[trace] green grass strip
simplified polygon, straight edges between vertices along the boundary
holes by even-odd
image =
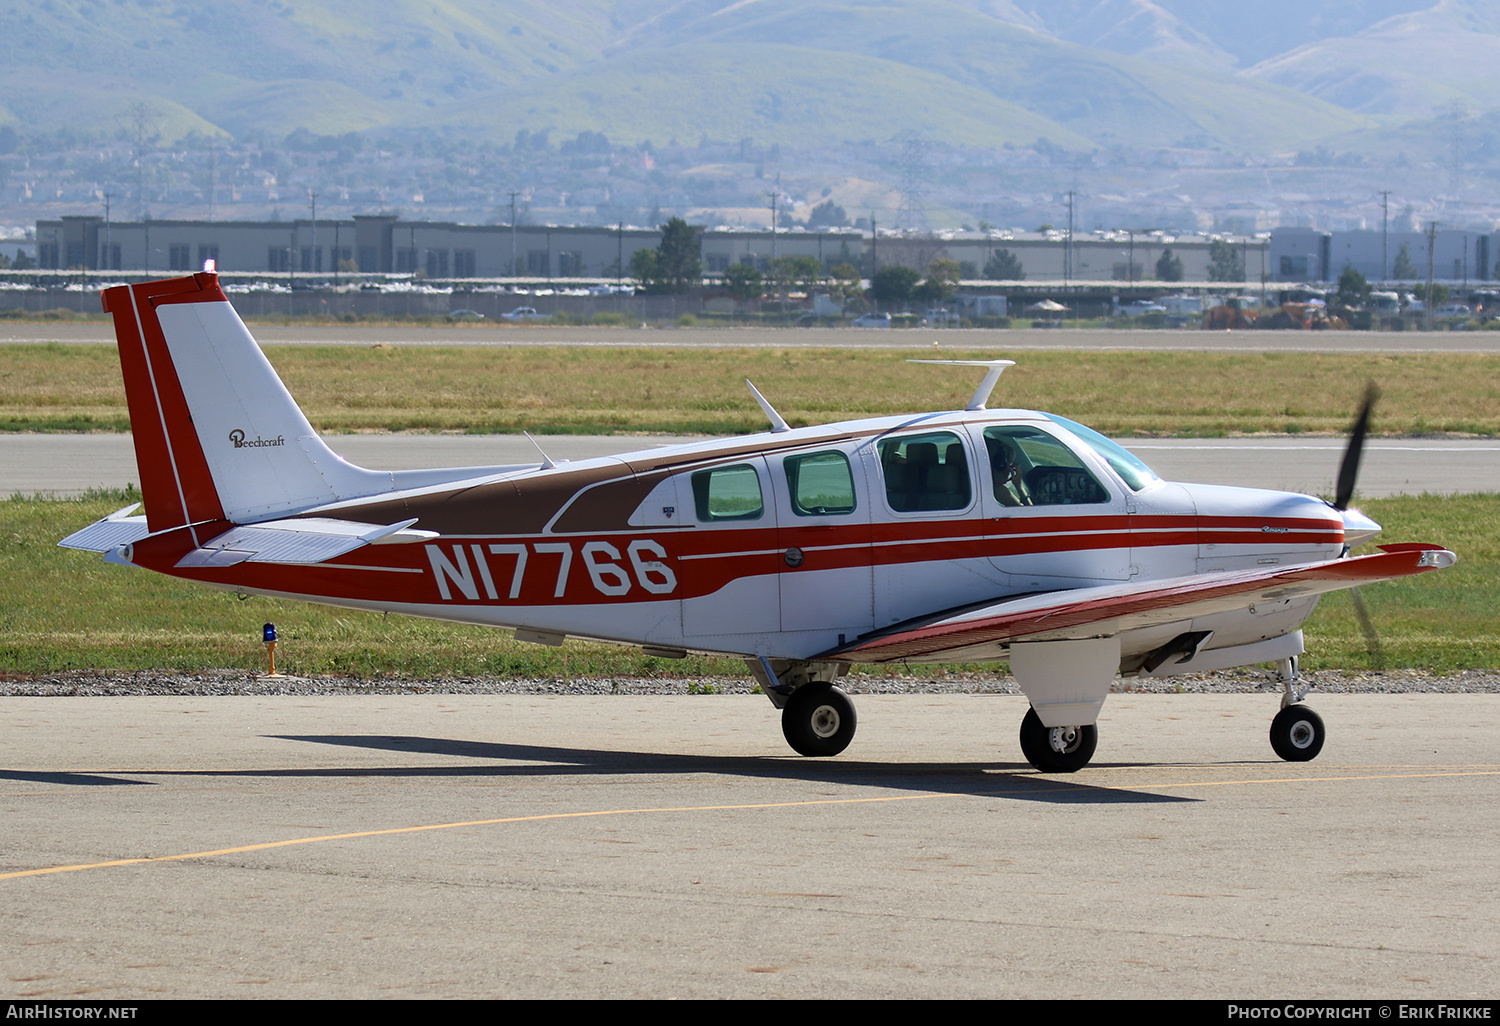
[[[76,669],[142,669],[263,668],[260,624],[271,620],[279,627],[278,670],[308,675],[341,674],[363,677],[501,676],[547,677],[744,674],[741,661],[705,658],[666,660],[644,656],[638,649],[570,642],[557,649],[515,642],[508,631],[326,608],[298,602],[255,597],[247,598],[140,570],[105,564],[98,555],[56,548],[56,540],[137,498],[135,493],[101,492],[82,500],[0,499],[0,579],[7,583],[0,605],[0,674],[43,674]],[[1380,631],[1385,665],[1444,671],[1500,667],[1500,618],[1494,614],[1494,596],[1500,593],[1500,495],[1402,497],[1365,502],[1362,508],[1386,527],[1382,540],[1433,542],[1456,550],[1460,563],[1447,571],[1365,587],[1361,592]],[[1372,664],[1347,591],[1327,596],[1307,626],[1307,668],[1369,669]],[[894,666],[881,673],[931,675],[934,669]]]

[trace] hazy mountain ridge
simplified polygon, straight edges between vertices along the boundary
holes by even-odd
[[[1445,107],[1489,108],[1500,98],[1500,8],[1492,9],[1461,0],[1442,0],[1430,9],[1391,17],[1348,37],[1312,43],[1263,62],[1247,70],[1248,76],[1281,84],[1361,113],[1420,118]]]
[[[1283,151],[1368,128],[1364,114],[1420,118],[1453,101],[1489,107],[1500,77],[1500,13],[1476,0],[1266,0],[1251,11],[1231,0],[566,0],[389,1],[377,6],[345,0],[232,0],[194,9],[170,0],[45,0],[0,11],[7,57],[0,74],[5,100],[0,117],[24,131],[116,134],[142,100],[158,115],[153,127],[169,139],[192,131],[278,138],[299,127],[320,134],[388,130],[453,132],[503,142],[521,131],[570,136],[587,129],[627,142],[684,135],[804,143],[893,136],[905,129],[972,146],[1028,145],[1040,138],[1070,149],[1179,147],[1254,152]],[[1400,59],[1407,52],[1436,55],[1418,62]]]

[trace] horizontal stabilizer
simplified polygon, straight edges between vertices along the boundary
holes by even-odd
[[[61,547],[103,553],[125,545],[133,544],[151,533],[145,515],[131,516],[140,504],[132,504],[66,537],[57,543]]]
[[[369,524],[322,518],[302,518],[274,521],[234,527],[190,552],[177,562],[177,567],[225,567],[247,562],[304,565],[322,563],[367,545],[376,544],[397,544],[428,540],[438,536],[436,532],[411,529],[416,518],[390,525],[373,527]]]

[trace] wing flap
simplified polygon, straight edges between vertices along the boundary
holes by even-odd
[[[1381,553],[1274,570],[1236,571],[1028,595],[888,630],[828,653],[827,657],[852,662],[881,662],[928,657],[983,646],[991,647],[1022,639],[1030,641],[1085,639],[1252,607],[1261,602],[1281,602],[1452,566],[1457,556],[1439,546],[1393,545]]]

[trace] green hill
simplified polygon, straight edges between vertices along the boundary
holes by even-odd
[[[769,43],[692,44],[657,50],[637,50],[521,90],[509,90],[446,108],[428,123],[507,141],[519,130],[572,134],[582,130],[602,132],[615,142],[732,141],[749,136],[761,144],[886,140],[903,127],[916,126],[929,137],[981,146],[1028,145],[1044,137],[1059,145],[1086,149],[1091,140],[1023,107],[935,73],[876,58]]]
[[[1066,148],[1179,146],[1279,153],[1367,128],[1365,112],[1423,116],[1423,104],[1493,95],[1497,21],[1478,0],[1269,0],[1256,10],[1224,0],[754,0],[384,0],[231,0],[189,7],[174,0],[44,0],[0,9],[5,55],[0,71],[5,111],[19,131],[115,135],[143,100],[155,110],[154,127],[170,140],[191,132],[279,137],[300,128],[317,133],[441,130],[495,138],[551,127],[559,138],[589,129],[620,140],[754,137],[769,142],[887,139],[903,131],[981,147],[1046,139]],[[1250,57],[1270,56],[1251,74],[1232,70]]]

